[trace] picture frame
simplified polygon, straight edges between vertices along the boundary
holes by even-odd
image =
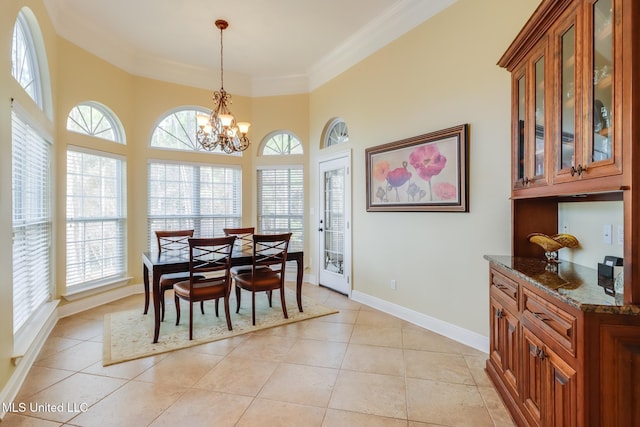
[[[468,123],[449,128],[365,149],[366,165],[366,208],[368,212],[397,212],[401,211],[440,212],[468,212]]]

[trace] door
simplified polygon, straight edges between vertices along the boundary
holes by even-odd
[[[350,228],[351,216],[351,195],[350,152],[335,157],[319,161],[319,186],[318,241],[319,267],[318,284],[330,288],[346,295],[350,295],[351,287],[350,281],[351,241],[351,232]]]

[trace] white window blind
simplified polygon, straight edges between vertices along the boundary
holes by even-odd
[[[304,250],[304,190],[303,169],[299,167],[285,168],[259,169],[257,178],[258,190],[258,229],[260,233],[276,233],[293,232],[289,246],[293,250]]]
[[[13,260],[13,330],[14,334],[27,322],[32,314],[44,303],[49,300],[52,283],[51,267],[52,259],[51,176],[50,166],[51,158],[51,144],[17,115],[14,110],[12,114],[12,191],[13,197],[12,220],[13,242],[12,248]]]
[[[149,166],[149,187],[148,216],[149,250],[157,250],[154,231],[161,230],[194,229],[194,235],[204,237],[222,236],[224,227],[239,227],[241,223],[241,172],[240,168],[191,164],[186,164],[151,162]]]
[[[83,285],[89,285],[123,277],[126,272],[126,228],[125,179],[126,163],[122,159],[101,154],[68,150],[67,155],[67,191],[66,208],[67,226],[66,233],[67,251],[66,282],[67,288]]]

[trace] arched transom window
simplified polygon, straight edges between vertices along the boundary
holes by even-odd
[[[199,114],[208,116],[212,113],[205,108],[193,107],[182,107],[168,113],[161,119],[152,133],[151,142],[151,147],[158,148],[189,151],[205,151],[196,140],[197,124],[197,117]],[[228,155],[218,147],[211,152]],[[236,152],[230,155],[241,155],[241,152]]]
[[[67,119],[67,130],[112,141],[119,143],[125,143],[123,131],[119,121],[115,115],[105,106],[95,102],[86,102],[76,105],[70,112]]]
[[[32,99],[42,108],[41,84],[39,73],[39,66],[34,43],[25,13],[20,11],[14,27],[12,43],[12,75]]]
[[[268,156],[269,155],[292,155],[303,154],[303,149],[300,141],[293,133],[282,131],[272,133],[266,137],[262,147],[262,155]]]

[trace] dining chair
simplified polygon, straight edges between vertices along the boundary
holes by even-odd
[[[189,302],[189,339],[193,340],[193,303],[211,300],[223,299],[228,330],[232,330],[229,305],[229,298],[231,290],[231,277],[230,273],[231,259],[235,236],[228,237],[208,238],[192,238],[188,240],[190,253],[189,279],[174,284],[174,297],[176,309],[176,326],[180,320],[180,298]]]
[[[241,289],[252,292],[252,322],[255,326],[255,293],[265,291],[268,297],[270,308],[272,305],[271,300],[272,290],[279,290],[284,318],[288,318],[285,297],[285,271],[288,247],[292,232],[282,234],[253,234],[253,261],[250,272],[235,275],[237,307],[236,312],[238,314],[241,303]]]
[[[244,252],[248,252],[252,251],[253,245],[253,236],[255,231],[255,227],[246,227],[242,228],[223,228],[223,231],[226,236],[235,236],[236,240],[234,249]],[[251,271],[251,266],[246,265],[244,266],[233,266],[231,269],[232,277],[243,273],[247,273]]]
[[[163,230],[155,231],[159,253],[173,253],[186,252],[190,249],[188,239],[194,236],[194,229],[187,229],[185,230],[179,230],[165,231]],[[189,279],[189,271],[184,272],[168,273],[161,276],[159,281],[160,293],[161,316],[161,320],[164,321],[165,313],[165,299],[164,295],[166,290],[172,289],[175,283]],[[201,305],[201,310],[204,315],[204,307]]]

